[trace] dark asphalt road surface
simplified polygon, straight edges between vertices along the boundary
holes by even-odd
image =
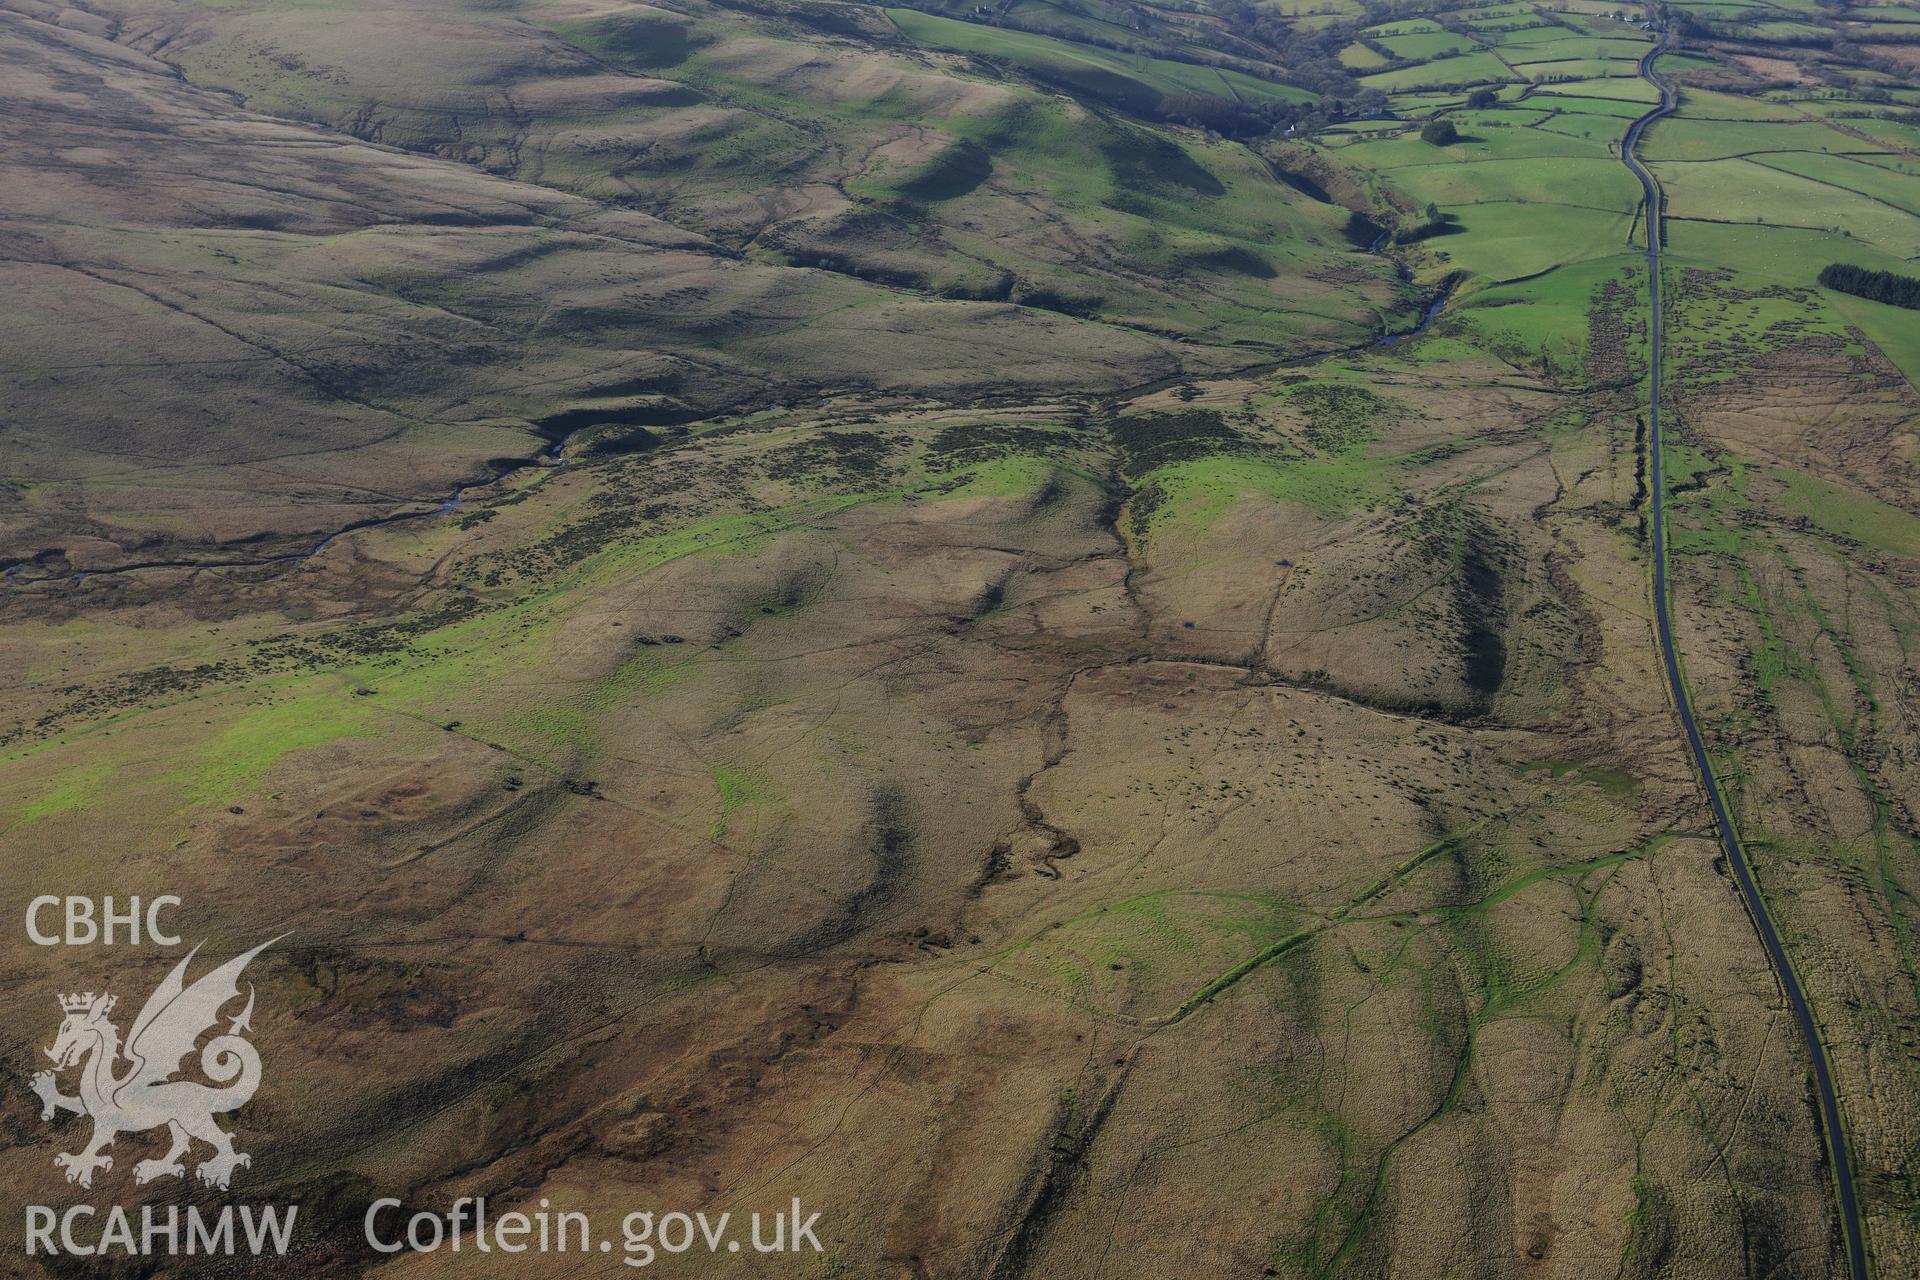
[[[1660,105],[1633,122],[1623,139],[1622,159],[1644,188],[1647,212],[1648,259],[1651,281],[1651,384],[1648,435],[1655,630],[1672,697],[1716,824],[1720,842],[1747,903],[1755,927],[1793,1011],[1810,1056],[1824,1133],[1832,1166],[1850,1273],[1854,1280],[1869,1280],[1863,1231],[1856,1196],[1851,1156],[1826,1052],[1808,1002],[1749,867],[1693,715],[1672,638],[1667,573],[1667,548],[1664,519],[1665,488],[1660,423],[1661,349],[1660,241],[1661,217],[1658,186],[1634,154],[1641,135],[1651,123],[1675,109],[1674,91],[1654,74],[1654,63],[1664,50],[1663,40],[1640,61],[1639,75],[1660,90]]]

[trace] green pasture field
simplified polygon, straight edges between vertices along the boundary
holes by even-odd
[[[1387,65],[1389,60],[1365,45],[1357,42],[1347,46],[1341,51],[1340,60],[1343,65],[1356,70],[1366,71]]]
[[[1539,123],[1553,116],[1552,104],[1515,103],[1503,104],[1483,110],[1460,109],[1449,113],[1449,118],[1455,121],[1464,133],[1473,134],[1482,129],[1523,130],[1536,128]]]
[[[1406,129],[1393,136],[1350,142],[1342,151],[1347,160],[1380,171],[1398,171],[1407,167],[1437,167],[1458,172],[1458,180],[1471,183],[1482,162],[1531,159],[1604,158],[1608,155],[1605,145],[1523,126],[1494,123],[1505,112],[1463,113],[1450,114],[1460,133],[1460,141],[1443,148],[1422,141],[1414,130]]]
[[[1362,77],[1360,82],[1363,86],[1393,93],[1401,91],[1440,88],[1457,85],[1495,84],[1515,81],[1517,77],[1503,62],[1490,53],[1483,51]]]
[[[1754,39],[1782,44],[1791,47],[1804,45],[1824,39],[1828,34],[1825,28],[1804,23],[1784,21],[1768,21],[1743,25],[1742,33]]]
[[[1567,111],[1543,116],[1532,128],[1598,144],[1604,149],[1611,150],[1619,141],[1624,131],[1621,118],[1617,115]]]
[[[1708,58],[1671,51],[1662,57],[1661,68],[1671,76],[1678,76],[1690,70],[1709,71],[1719,71],[1719,64]]]
[[[1911,177],[1920,178],[1920,156],[1891,152],[1878,155],[1858,155],[1849,157],[1853,162]]]
[[[1615,140],[1624,134],[1627,123],[1645,113],[1648,105],[1628,100],[1583,96],[1569,96],[1555,92],[1549,87],[1540,87],[1525,101],[1528,106],[1567,114],[1584,115],[1621,122]]]
[[[1514,63],[1514,70],[1536,83],[1552,83],[1570,80],[1588,80],[1618,77],[1626,79],[1636,74],[1633,62],[1618,60],[1563,60],[1559,61]]]
[[[1658,92],[1644,80],[1616,77],[1553,83],[1542,85],[1536,90],[1537,94],[1583,98],[1595,98],[1621,102],[1644,103],[1650,106],[1658,101]]]
[[[1875,152],[1884,148],[1849,136],[1820,122],[1750,122],[1691,119],[1683,115],[1655,121],[1644,133],[1640,153],[1647,161],[1700,161],[1777,152],[1811,152],[1844,153]]]
[[[1872,199],[1744,158],[1686,163],[1661,162],[1650,166],[1667,192],[1669,218],[1717,222],[1786,225],[1828,232],[1830,239],[1845,237],[1865,242],[1904,259],[1920,253],[1920,218]]]
[[[1846,120],[1845,127],[1866,135],[1878,143],[1912,152],[1920,152],[1920,126],[1887,119],[1864,118]]]
[[[1880,201],[1920,218],[1920,176],[1883,167],[1854,158],[1822,154],[1794,153],[1776,153],[1750,158],[1758,163]]]
[[[1323,145],[1342,145],[1332,140],[1342,139],[1348,142],[1375,140],[1398,137],[1417,130],[1420,123],[1397,120],[1355,120],[1328,127],[1315,135],[1315,140]]]
[[[1641,200],[1639,184],[1614,160],[1599,158],[1562,156],[1482,160],[1478,163],[1408,166],[1387,170],[1391,181],[1421,203],[1431,201],[1449,209],[1498,201],[1565,208],[1597,208],[1620,213],[1631,212]]]
[[[1815,287],[1818,273],[1828,263],[1839,262],[1880,270],[1902,271],[1902,260],[1860,240],[1837,239],[1825,231],[1779,225],[1737,224],[1670,219],[1667,226],[1668,252],[1676,263],[1722,267],[1760,284],[1783,284],[1798,287]]]
[[[1512,281],[1568,264],[1617,255],[1626,247],[1633,220],[1631,214],[1571,205],[1554,206],[1549,217],[1538,205],[1512,202],[1440,207],[1458,219],[1461,232],[1422,242],[1453,267],[1470,271],[1496,281]]]
[[[1434,59],[1452,50],[1464,54],[1480,47],[1469,37],[1446,31],[1429,32],[1375,38],[1375,42],[1388,50],[1401,60],[1416,61]]]
[[[1567,27],[1544,20],[1538,13],[1500,13],[1486,17],[1469,17],[1466,24],[1498,44],[1512,44],[1521,40],[1556,40],[1562,36],[1574,35]]]
[[[1631,69],[1646,52],[1649,42],[1635,39],[1564,35],[1560,38],[1520,43],[1510,39],[1500,42],[1500,52],[1511,61],[1542,62],[1560,60],[1624,61]]]
[[[1470,90],[1457,89],[1437,92],[1395,94],[1393,104],[1397,110],[1408,115],[1424,115],[1462,107]],[[1474,91],[1482,87],[1493,91],[1502,103],[1513,102],[1524,89],[1524,85],[1514,82],[1501,85],[1476,86]]]
[[[1556,29],[1556,24],[1544,23],[1534,14],[1470,19],[1464,25],[1483,37],[1496,38],[1510,32]]]

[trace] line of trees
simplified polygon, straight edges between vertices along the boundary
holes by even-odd
[[[1818,283],[1824,287],[1856,296],[1909,309],[1920,310],[1920,278],[1905,276],[1886,271],[1878,271],[1848,264],[1834,263],[1823,269],[1818,276]]]

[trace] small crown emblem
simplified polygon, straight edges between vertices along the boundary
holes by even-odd
[[[56,1155],[53,1162],[70,1184],[91,1189],[97,1174],[114,1169],[114,1157],[108,1151],[118,1136],[163,1128],[173,1140],[163,1156],[139,1161],[131,1170],[135,1185],[188,1175],[184,1159],[196,1142],[214,1149],[192,1172],[201,1186],[226,1191],[236,1170],[250,1166],[252,1156],[235,1148],[233,1134],[214,1119],[247,1105],[260,1086],[260,1056],[249,1040],[255,993],[248,983],[245,1008],[220,1031],[221,1011],[241,998],[242,972],[275,938],[225,962],[188,984],[185,980],[197,948],[175,964],[164,981],[149,994],[124,1042],[108,1017],[117,1001],[108,991],[56,992],[65,1016],[53,1044],[41,1050],[52,1066],[31,1076],[31,1088],[41,1101],[40,1120],[51,1121],[64,1111],[92,1119],[92,1136],[77,1150]],[[58,1073],[79,1071],[79,1094],[68,1095],[60,1091]],[[177,1079],[198,1048],[198,1079]],[[9,1117],[7,1145],[16,1146]]]

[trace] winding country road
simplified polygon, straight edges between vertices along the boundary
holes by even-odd
[[[1851,1155],[1826,1051],[1806,997],[1752,873],[1716,779],[1688,698],[1672,635],[1667,574],[1668,560],[1664,507],[1666,494],[1660,422],[1661,351],[1661,257],[1662,219],[1658,184],[1634,154],[1642,134],[1650,124],[1675,109],[1674,91],[1654,73],[1654,63],[1665,50],[1665,33],[1639,63],[1639,75],[1660,92],[1659,105],[1633,122],[1622,140],[1621,158],[1641,184],[1645,197],[1652,314],[1648,443],[1655,630],[1671,696],[1683,726],[1689,749],[1712,811],[1721,844],[1746,901],[1753,923],[1791,1006],[1811,1060],[1824,1133],[1831,1162],[1852,1280],[1869,1280],[1864,1237],[1856,1195]]]

